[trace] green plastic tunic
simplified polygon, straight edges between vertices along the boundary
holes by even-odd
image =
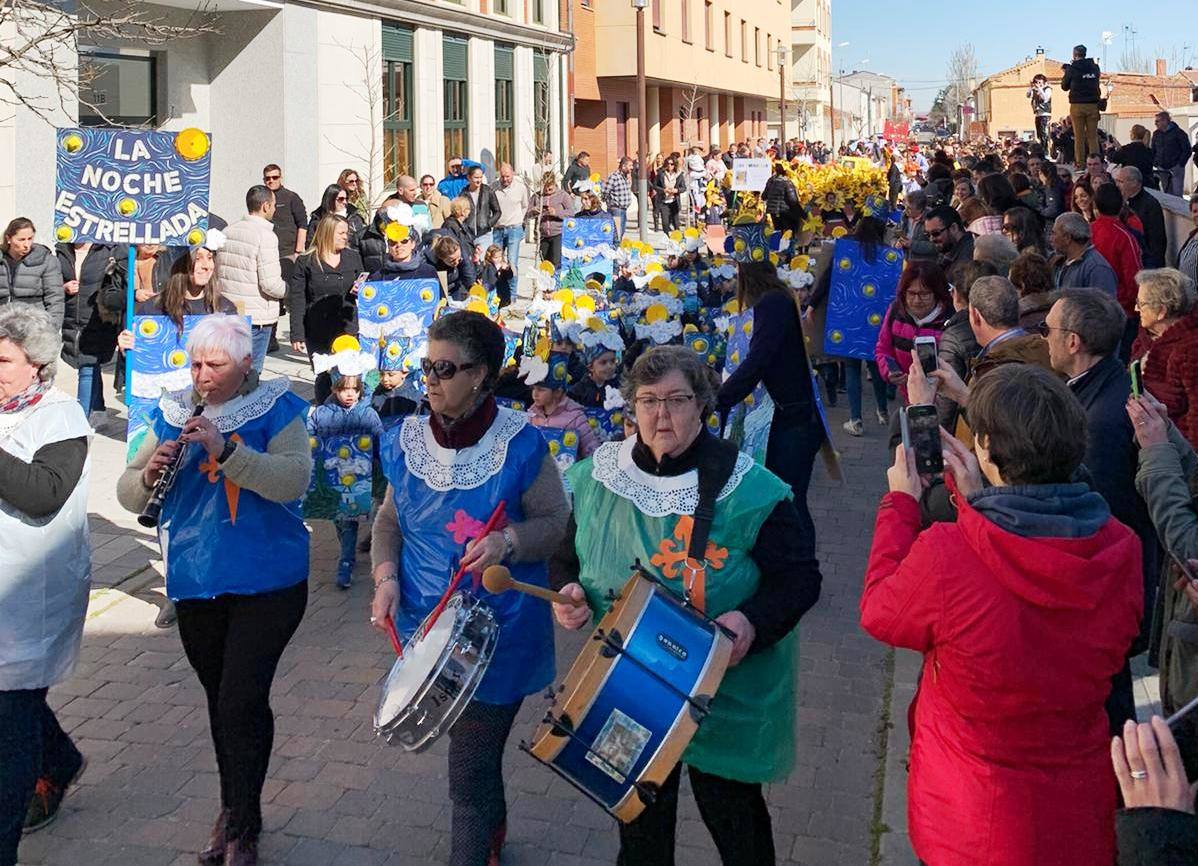
[[[577,529],[575,544],[580,564],[580,580],[597,623],[609,607],[608,590],[620,591],[635,559],[681,595],[681,568],[689,543],[692,514],[697,503],[697,473],[693,471],[674,477],[657,477],[641,471],[631,460],[632,440],[603,444],[591,457],[574,465],[566,475],[573,490]],[[729,668],[706,716],[682,760],[704,772],[747,783],[760,783],[784,779],[794,764],[796,632],[792,632],[772,647],[746,656],[738,666]],[[736,608],[757,590],[760,573],[750,554],[760,528],[779,501],[792,496],[788,485],[741,453],[731,478],[719,495],[706,558],[706,613],[713,618]]]

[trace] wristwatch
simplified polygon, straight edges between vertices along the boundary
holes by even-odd
[[[227,439],[223,449],[216,461],[221,465],[229,459],[237,448],[237,442],[232,439]]]
[[[509,559],[514,553],[515,544],[513,534],[509,527],[504,527],[501,532],[504,544],[503,560]]]

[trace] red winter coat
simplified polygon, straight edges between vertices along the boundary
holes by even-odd
[[[908,826],[915,854],[932,866],[1111,866],[1115,857],[1116,784],[1111,763],[1105,700],[1137,631],[1143,607],[1139,539],[1112,518],[1094,536],[1078,538],[1024,538],[1001,529],[958,497],[958,522],[936,524],[921,534],[919,504],[907,494],[889,493],[879,509],[861,608],[862,627],[878,640],[924,653],[924,665],[916,698],[908,783]]]
[[[1096,215],[1091,227],[1093,245],[1113,269],[1118,279],[1117,299],[1129,316],[1137,315],[1135,308],[1138,290],[1135,276],[1142,268],[1142,261],[1138,242],[1132,234],[1116,217]]]
[[[1154,340],[1142,326],[1131,350],[1131,360],[1145,358],[1142,368],[1143,387],[1166,406],[1170,418],[1189,442],[1198,449],[1198,309],[1171,326],[1158,338]]]

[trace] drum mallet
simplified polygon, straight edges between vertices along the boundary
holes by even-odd
[[[510,590],[515,590],[551,602],[576,606],[582,606],[587,605],[585,599],[576,599],[559,592],[554,591],[532,584],[514,580],[508,568],[500,565],[492,565],[484,570],[482,576],[482,583],[489,593],[497,594]]]

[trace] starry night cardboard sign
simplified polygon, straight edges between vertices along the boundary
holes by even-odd
[[[879,246],[872,262],[865,258],[858,242],[848,237],[836,241],[831,263],[831,279],[824,330],[823,353],[833,356],[873,360],[881,322],[894,299],[904,263],[903,251],[887,246]]]
[[[203,243],[207,231],[212,140],[206,132],[192,128],[177,132],[152,132],[102,128],[73,128],[58,130],[56,196],[54,209],[55,239],[60,242],[88,242],[114,244],[160,244],[170,246],[195,246]]]
[[[562,239],[562,266],[558,279],[563,285],[571,271],[576,270],[583,282],[596,273],[603,275],[604,285],[610,285],[613,271],[613,263],[616,246],[614,221],[606,213],[593,216],[581,217],[569,217],[563,222]]]

